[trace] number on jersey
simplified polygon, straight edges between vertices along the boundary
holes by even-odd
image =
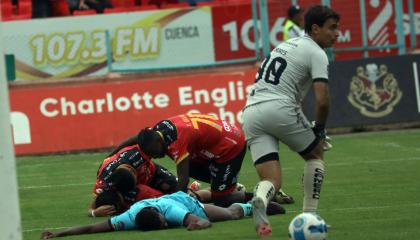
[[[271,60],[271,56],[268,56],[263,62],[258,72],[257,79],[256,77],[255,83],[256,83],[262,79],[264,75],[264,81],[269,84],[278,85],[280,81],[280,78],[285,69],[287,65],[287,63],[285,59],[281,57],[276,57],[272,59]],[[263,73],[265,72],[265,76]]]
[[[223,127],[214,121],[219,119],[218,118],[217,116],[213,116],[201,114],[188,113],[187,115],[190,119],[192,124],[195,129],[199,129],[199,124],[205,124],[215,128],[220,131],[222,131]]]

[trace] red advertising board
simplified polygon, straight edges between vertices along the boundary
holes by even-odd
[[[212,8],[212,13],[214,33],[214,44],[216,61],[231,60],[255,56],[253,34],[252,10],[251,3],[245,3],[238,5],[223,5]],[[382,1],[366,1],[365,5],[366,17],[366,26],[368,45],[373,46],[395,45],[397,41],[395,18],[395,10],[394,1],[388,0]],[[338,12],[341,16],[338,42],[333,46],[336,48],[354,48],[363,46],[361,22],[360,9],[359,1],[350,2],[343,0],[331,1],[331,7]],[[277,1],[268,1],[269,40],[272,48],[276,46],[282,41],[283,35],[283,26],[287,17],[287,9],[290,5],[291,1],[281,4]],[[338,52],[334,55],[336,60],[359,58],[363,57],[363,51],[346,51],[344,52]],[[397,49],[385,49],[381,50],[373,50],[369,51],[369,56],[379,56],[393,54],[397,54]],[[407,48],[409,45],[409,26],[407,5],[405,5],[404,27],[406,36]],[[312,5],[321,3],[315,0],[302,0],[298,3],[306,10]],[[414,10],[416,17],[420,12],[420,2],[414,0]],[[420,32],[417,21],[415,26],[417,39],[417,46],[420,46]]]
[[[33,88],[11,89],[10,93],[12,114],[12,125],[14,136],[16,153],[20,155],[111,147],[143,128],[152,125],[160,120],[175,115],[192,111],[216,114],[223,119],[236,123],[240,117],[240,111],[244,105],[247,92],[247,86],[252,83],[255,75],[255,69],[248,70],[230,73],[206,74],[151,80],[99,83],[65,86],[44,86]]]
[[[245,58],[251,58],[256,56],[255,50],[254,31],[254,24],[252,16],[252,7],[250,3],[245,3],[241,4],[225,5],[212,7],[213,34],[215,57],[215,61],[221,61]]]

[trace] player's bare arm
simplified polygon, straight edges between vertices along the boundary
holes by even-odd
[[[52,232],[46,231],[41,234],[41,239],[48,239],[58,237],[62,237],[74,235],[90,234],[95,233],[108,232],[113,231],[113,229],[107,220],[104,222],[96,223],[96,224],[74,227],[58,232],[54,233]]]
[[[211,222],[202,218],[199,217],[192,214],[189,214],[185,220],[184,221],[184,225],[189,231],[194,230],[199,230],[211,227]]]
[[[117,213],[115,206],[111,205],[104,205],[97,208],[93,208],[88,210],[88,216],[93,217],[105,217],[113,215]]]
[[[97,196],[96,194],[93,194],[93,196],[92,200],[89,205],[88,212],[88,216],[91,217],[95,217],[97,216],[95,211],[96,207],[96,204],[95,204]]]
[[[89,217],[105,217],[113,215],[117,213],[115,206],[111,205],[103,205],[99,207],[96,207],[96,202],[95,204],[98,195],[94,194],[91,202],[89,205],[88,209],[87,214]]]
[[[186,157],[186,158],[179,163],[178,163],[177,167],[178,185],[178,189],[181,191],[187,192],[189,180],[189,157]]]
[[[313,85],[314,89],[315,97],[315,111],[316,123],[319,124],[325,125],[326,123],[329,112],[330,101],[328,83],[326,79],[324,80],[326,81],[315,81]]]
[[[137,144],[137,134],[134,135],[130,137],[120,144],[115,148],[114,149],[108,156],[108,157],[113,155],[115,154],[122,149],[126,147],[131,146]]]

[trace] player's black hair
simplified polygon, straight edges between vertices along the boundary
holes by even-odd
[[[332,18],[338,21],[340,20],[340,15],[330,8],[326,6],[316,5],[310,8],[305,15],[304,20],[305,27],[305,32],[309,34],[310,33],[312,32],[312,25],[315,24],[321,27],[322,27],[329,18]]]
[[[95,204],[96,208],[97,208],[104,205],[113,205],[116,209],[118,213],[122,208],[122,201],[120,197],[117,192],[113,191],[104,191],[98,195],[95,201]]]
[[[112,174],[110,180],[111,178],[112,186],[116,188],[115,189],[123,194],[124,194],[134,189],[136,184],[136,180],[135,177],[130,170],[123,168],[117,168]]]
[[[135,220],[137,226],[139,230],[145,231],[156,230],[163,228],[163,223],[162,223],[160,218],[159,217],[159,213],[154,208],[149,207],[145,208],[144,208],[136,215]]]
[[[293,5],[291,6],[290,6],[287,12],[288,17],[289,19],[293,19],[297,14],[304,11],[305,10],[298,5]]]
[[[150,128],[145,128],[141,130],[138,135],[138,144],[140,148],[144,151],[151,142],[155,140],[158,136],[156,131]]]

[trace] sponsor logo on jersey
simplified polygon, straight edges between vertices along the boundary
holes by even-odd
[[[208,158],[216,158],[220,156],[217,156],[211,152],[205,149],[204,149],[200,151],[201,154]]]
[[[352,79],[350,83],[350,89],[348,97],[349,102],[360,111],[361,114],[368,117],[375,118],[383,117],[391,113],[396,105],[398,104],[402,96],[402,92],[399,87],[396,79],[393,74],[388,72],[388,68],[386,65],[382,64],[378,66],[378,64],[373,63],[365,65],[365,68],[361,66],[357,67],[357,74]]]

